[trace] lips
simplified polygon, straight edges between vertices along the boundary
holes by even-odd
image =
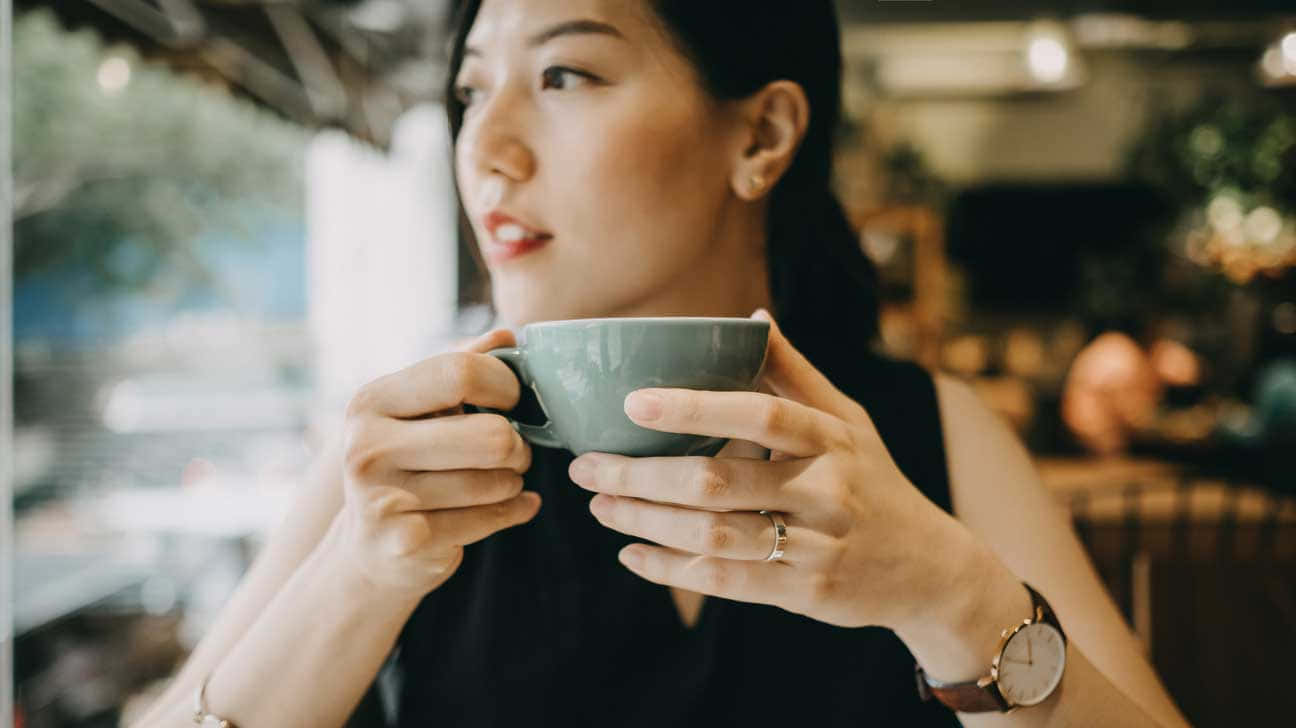
[[[491,259],[498,261],[509,260],[541,247],[553,237],[550,233],[531,226],[501,211],[495,210],[482,217],[482,223],[489,235],[486,253]]]

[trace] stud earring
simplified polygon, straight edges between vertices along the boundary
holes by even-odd
[[[748,181],[749,190],[754,194],[763,189],[765,185],[765,178],[760,173],[756,173],[749,176]]]

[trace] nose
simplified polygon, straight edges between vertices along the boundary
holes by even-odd
[[[512,182],[524,182],[535,173],[535,157],[523,136],[525,112],[515,94],[502,90],[485,101],[472,120],[466,120],[459,142],[467,156],[471,169],[484,179],[498,176]]]

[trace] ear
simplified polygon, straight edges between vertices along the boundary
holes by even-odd
[[[731,187],[740,199],[755,201],[765,196],[791,165],[808,126],[810,110],[808,99],[800,85],[790,81],[781,80],[772,82],[741,102],[740,114],[744,124],[743,144],[731,178]]]

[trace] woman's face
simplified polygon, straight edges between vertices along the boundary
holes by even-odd
[[[741,155],[742,126],[735,112],[706,95],[689,61],[675,48],[642,0],[484,0],[467,38],[467,53],[454,83],[467,107],[456,148],[456,171],[462,200],[490,272],[496,311],[510,324],[558,318],[628,315],[721,314],[713,296],[726,294],[726,280],[761,256],[763,239],[757,240],[762,211],[730,194],[734,160]]]

